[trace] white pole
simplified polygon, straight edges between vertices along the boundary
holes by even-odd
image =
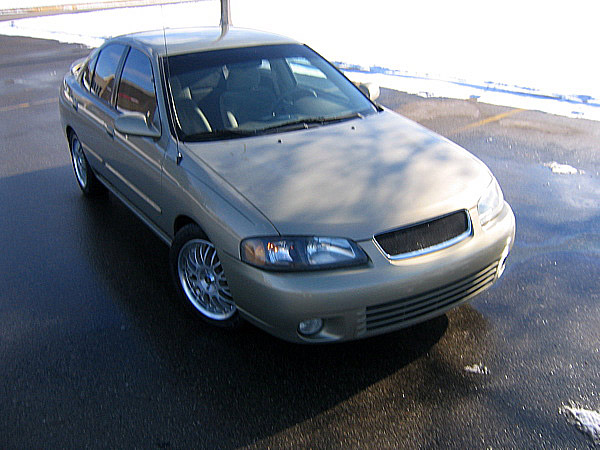
[[[224,33],[228,32],[227,31],[232,25],[230,9],[230,0],[221,0],[221,18],[220,25]]]

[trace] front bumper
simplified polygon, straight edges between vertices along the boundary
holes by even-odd
[[[388,260],[377,248],[372,240],[358,242],[370,258],[369,264],[361,267],[317,272],[283,273],[264,271],[248,265],[227,254],[220,255],[232,294],[243,317],[273,335],[292,342],[326,342],[358,339],[392,331],[425,321],[442,314],[490,287],[503,272],[506,258],[513,244],[515,235],[515,217],[510,207],[506,202],[502,212],[482,230],[475,207],[469,211],[473,220],[473,235],[458,244],[433,253],[397,261]],[[317,318],[323,319],[323,329],[312,336],[303,336],[297,331],[300,321]]]

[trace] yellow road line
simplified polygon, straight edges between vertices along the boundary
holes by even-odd
[[[462,132],[467,130],[485,125],[490,123],[495,122],[507,117],[526,110],[526,109],[517,108],[494,116],[492,116],[474,123],[469,124],[452,132],[454,134]]]
[[[49,104],[57,102],[57,98],[49,98],[41,100],[32,102],[27,102],[8,106],[0,107],[0,112],[7,112],[27,108],[34,106],[37,106]]]

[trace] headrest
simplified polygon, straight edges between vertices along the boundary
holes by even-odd
[[[183,87],[178,77],[171,77],[170,79],[171,91],[174,98],[185,98],[192,99],[191,92],[189,86]]]
[[[227,83],[228,90],[250,90],[255,89],[259,86],[260,80],[260,73],[257,65],[247,66],[249,65],[237,65],[230,68]]]

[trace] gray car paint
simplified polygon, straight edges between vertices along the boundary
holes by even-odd
[[[360,119],[300,131],[210,143],[189,143],[185,146],[207,163],[270,219],[281,234],[300,235],[342,236],[358,240],[367,239],[380,232],[474,206],[491,178],[484,165],[465,150],[417,124],[394,113],[387,111]]]
[[[361,331],[359,318],[367,305],[388,301],[451,283],[468,273],[499,262],[514,243],[515,221],[509,205],[484,229],[478,221],[477,202],[491,178],[489,169],[465,150],[418,125],[389,111],[354,120],[315,128],[258,137],[201,143],[180,143],[170,134],[161,83],[156,83],[163,130],[160,139],[116,135],[125,144],[143,145],[146,152],[156,148],[158,156],[151,165],[162,168],[160,192],[144,185],[143,177],[132,177],[141,191],[152,192],[161,213],[154,217],[135,204],[134,199],[111,182],[103,152],[94,135],[103,131],[102,108],[78,83],[74,75],[69,74],[60,93],[60,111],[64,131],[73,130],[80,135],[88,158],[103,182],[167,243],[172,242],[177,222],[182,216],[199,224],[218,249],[233,293],[243,317],[279,337],[296,342],[318,342],[354,339],[371,335]],[[282,274],[263,271],[240,261],[239,246],[242,239],[252,236],[275,235],[279,233],[342,236],[356,239],[369,256],[369,264],[363,267],[307,273]],[[473,223],[473,235],[458,244],[440,251],[401,261],[390,261],[379,252],[370,238],[376,233],[438,216],[459,209],[469,210]],[[170,31],[167,40],[173,51],[181,52],[247,45],[293,42],[285,38],[246,30],[234,30],[220,42],[198,41],[198,35],[189,36],[189,31]],[[162,31],[123,37],[118,40],[146,49],[158,69],[157,56],[164,53]],[[310,339],[300,336],[297,331],[298,321],[317,316],[327,319],[322,333]],[[453,305],[420,317],[418,322],[443,313]],[[214,36],[219,30],[200,31],[200,36]],[[412,321],[391,328],[407,327]]]

